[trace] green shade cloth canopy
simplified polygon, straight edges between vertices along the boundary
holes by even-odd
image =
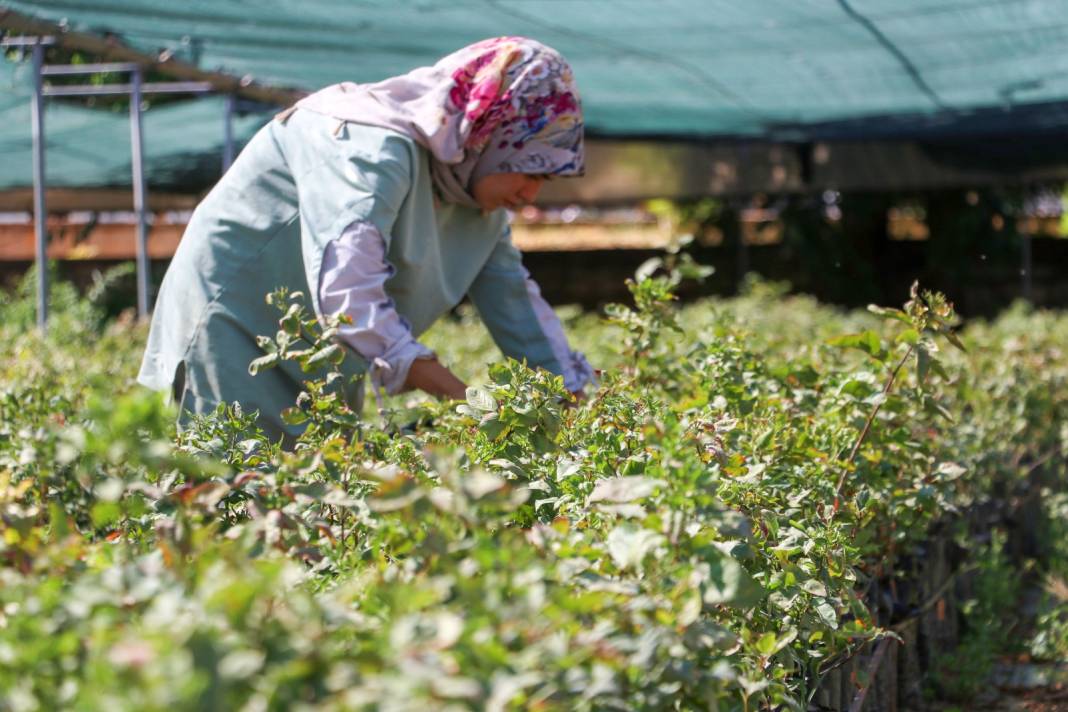
[[[246,76],[260,84],[311,90],[343,80],[371,82],[424,65],[472,41],[505,34],[529,35],[558,49],[573,65],[584,102],[588,128],[593,136],[711,138],[800,142],[841,138],[1056,135],[1068,127],[1068,0],[754,0],[448,0],[185,0],[50,0],[46,2],[7,0],[0,7],[75,31],[115,37],[132,48],[154,55],[163,50],[202,69]],[[168,154],[193,153],[221,143],[221,109],[217,98],[151,110],[146,115],[146,146],[152,173]],[[126,132],[106,119],[67,107],[49,112],[48,142],[58,142],[73,167],[48,177],[58,185],[81,169],[101,177],[93,151],[112,157],[124,141],[108,146],[103,137]],[[27,95],[1,97],[0,154],[29,133]],[[73,140],[100,131],[101,141]],[[7,171],[0,180],[13,185]]]
[[[125,187],[131,185],[131,155],[129,115],[127,111],[96,110],[49,98],[46,102],[46,182],[50,188]],[[221,173],[224,138],[225,99],[217,95],[150,108],[143,113],[144,155],[147,184],[154,189],[178,192],[198,192]],[[0,167],[0,190],[32,185],[31,86],[31,66],[27,63],[0,63]],[[233,126],[235,141],[240,147],[271,115],[253,112],[245,115],[235,114]]]
[[[760,135],[773,127],[887,114],[965,112],[975,109],[1064,100],[1068,97],[1068,3],[1064,0],[737,0],[384,0],[376,2],[345,0],[185,0],[51,0],[37,3],[17,0],[0,3],[18,12],[95,34],[113,33],[130,46],[150,52],[167,49],[203,68],[250,76],[258,82],[313,89],[343,80],[370,82],[410,70],[478,39],[505,34],[529,35],[559,49],[574,67],[592,130],[614,134]]]

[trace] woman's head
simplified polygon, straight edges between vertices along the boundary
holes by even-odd
[[[583,170],[583,126],[581,108],[571,69],[555,50],[525,38],[505,37],[478,43],[445,58],[438,63],[451,73],[453,82],[446,113],[455,112],[462,116],[458,129],[463,138],[464,158],[458,164],[462,175],[466,164],[472,166],[468,180],[473,182],[487,175],[498,173],[519,173],[529,175],[579,175]]]
[[[443,58],[433,66],[420,68],[401,76],[365,86],[347,83],[325,89],[299,102],[301,107],[352,121],[393,128],[412,137],[431,152],[434,183],[440,194],[448,201],[485,209],[489,203],[474,194],[486,195],[488,187],[504,206],[511,199],[526,199],[535,183],[540,188],[540,177],[581,175],[584,169],[582,110],[570,67],[556,51],[528,38],[502,37],[473,44]],[[515,174],[486,181],[488,176]]]

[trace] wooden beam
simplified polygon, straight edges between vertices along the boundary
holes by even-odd
[[[670,241],[670,231],[666,225],[653,222],[616,225],[589,223],[557,224],[516,224],[513,228],[514,242],[524,252],[565,252],[616,249],[663,249]],[[48,224],[49,243],[47,255],[52,260],[129,260],[135,258],[135,225],[122,223],[94,224],[73,223],[60,218],[51,218]],[[32,223],[0,224],[0,262],[25,262],[34,260],[34,236]],[[182,224],[158,224],[150,226],[148,236],[148,254],[151,259],[169,259],[177,248],[186,226]]]
[[[104,38],[86,33],[73,31],[55,23],[34,18],[7,8],[0,8],[0,28],[11,32],[29,35],[54,37],[57,45],[72,49],[77,49],[93,54],[103,61],[136,63],[183,80],[208,82],[221,93],[230,93],[252,100],[280,106],[289,106],[308,92],[294,88],[270,87],[254,83],[249,76],[237,77],[225,73],[205,71],[191,64],[174,59],[167,51],[154,55],[132,49],[113,37]]]
[[[132,210],[133,204],[130,188],[115,189],[51,188],[46,191],[46,204],[50,213],[64,213],[72,211],[121,211]],[[178,210],[192,210],[200,200],[199,195],[150,192],[148,196],[148,208],[155,212]],[[33,212],[33,188],[18,188],[0,192],[0,212]]]
[[[127,224],[110,224],[91,227],[86,225],[50,221],[48,228],[49,242],[47,253],[49,259],[64,260],[112,260],[121,261],[134,259],[135,226]],[[34,260],[33,225],[0,225],[0,262],[27,262]],[[148,233],[147,252],[150,259],[168,259],[173,256],[186,226],[179,224],[152,225]]]

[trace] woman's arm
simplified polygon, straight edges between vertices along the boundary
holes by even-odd
[[[559,320],[522,264],[520,251],[511,243],[510,233],[505,233],[468,293],[495,341],[506,356],[526,361],[532,367],[540,367],[562,376],[569,391],[579,394],[594,377],[594,372],[583,354],[571,349]]]
[[[453,374],[449,369],[438,362],[436,358],[419,358],[412,363],[407,376],[406,387],[418,389],[437,397],[442,397],[457,400],[463,400],[466,396],[466,384]]]
[[[398,312],[385,290],[385,283],[396,271],[385,258],[385,242],[377,228],[369,222],[357,221],[346,228],[339,238],[327,244],[324,250],[319,289],[319,300],[324,313],[345,313],[353,323],[339,327],[339,337],[371,363],[370,376],[374,389],[382,388],[392,395],[415,387],[438,397],[464,398],[465,385],[436,360],[434,353],[414,339],[408,323]]]
[[[339,330],[339,338],[371,363],[370,376],[373,386],[395,394],[414,387],[436,396],[463,397],[462,383],[433,359],[433,353],[415,340],[408,324],[398,312],[383,286],[395,271],[386,259],[391,230],[399,210],[410,190],[417,152],[413,142],[372,127],[360,127],[365,139],[381,134],[379,145],[372,142],[342,160],[323,160],[298,181],[303,249],[309,285],[314,285],[313,294],[318,314],[345,313],[353,323]]]

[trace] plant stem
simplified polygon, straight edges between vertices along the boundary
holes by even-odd
[[[886,637],[879,643],[874,652],[867,668],[867,680],[862,688],[857,692],[848,708],[849,712],[859,712],[863,707],[864,701],[870,688],[875,680],[878,671],[887,648],[896,641],[890,637]]]
[[[862,430],[847,459],[845,465],[853,464],[861,446],[868,434],[876,416],[881,408],[885,398],[875,405],[868,417]],[[902,358],[893,369],[888,380],[880,393],[885,396],[890,392],[901,369],[912,354],[914,347],[910,345]],[[835,502],[834,511],[838,510],[838,499],[847,476],[848,470],[843,468],[836,485],[835,492]]]

